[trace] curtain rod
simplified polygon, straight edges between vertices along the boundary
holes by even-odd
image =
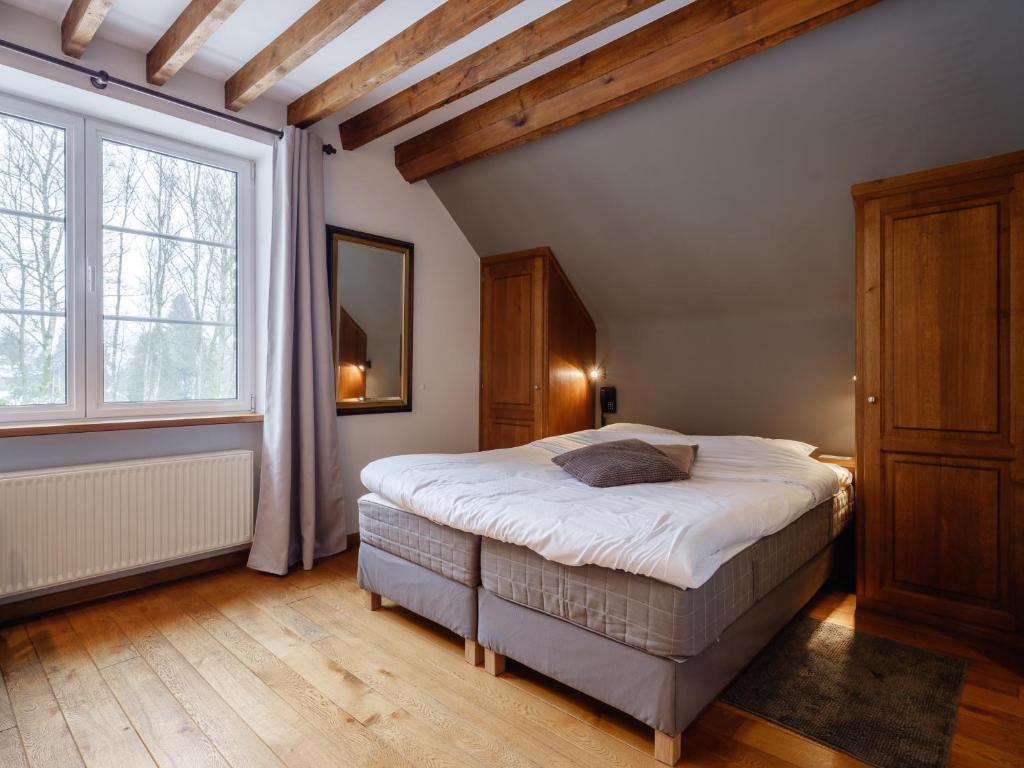
[[[4,40],[0,38],[0,47],[40,60],[55,64],[89,76],[91,84],[98,90],[102,90],[111,84],[165,101],[191,110],[271,134],[280,138],[284,135],[282,131],[191,102],[135,83],[111,76],[105,70],[94,70],[74,62],[69,61]],[[326,149],[332,145],[325,145],[325,153],[334,154]]]

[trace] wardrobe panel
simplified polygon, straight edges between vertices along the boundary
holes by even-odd
[[[517,274],[495,276],[491,289],[492,311],[490,315],[491,321],[486,331],[490,337],[488,363],[492,376],[491,400],[492,405],[531,405],[533,396],[530,354],[533,347],[533,276],[530,270]]]
[[[555,262],[550,262],[549,268],[547,300],[548,310],[548,420],[546,431],[550,434],[562,434],[592,426],[595,412],[594,383],[587,374],[596,366],[596,338],[594,325],[582,302]]]
[[[1001,503],[999,470],[994,467],[952,466],[921,459],[902,459],[891,462],[891,493],[888,505],[893,537],[892,582],[907,589],[920,589],[930,594],[998,603],[1000,596],[999,569],[1000,536],[999,525]]]
[[[987,204],[892,216],[891,245],[886,254],[891,262],[892,317],[893,428],[995,433],[1000,429],[999,386],[999,205]]]

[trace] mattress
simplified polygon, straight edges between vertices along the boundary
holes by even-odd
[[[749,608],[826,547],[847,526],[852,509],[852,491],[848,486],[786,527],[744,549],[722,564],[709,580],[696,589],[682,589],[651,578],[594,565],[567,566],[545,559],[528,548],[483,538],[480,557],[482,587],[502,598],[571,622],[654,655],[669,657],[696,656]]]
[[[419,516],[375,501],[370,497],[363,497],[358,501],[360,541],[425,568],[442,576],[470,587],[477,587],[480,583],[480,537],[438,524]]]
[[[626,425],[624,430],[591,430],[545,439],[517,448],[462,454],[429,454],[394,456],[369,463],[360,474],[364,486],[393,506],[418,515],[440,525],[526,547],[548,559],[568,566],[595,565],[647,576],[680,588],[699,588],[731,557],[761,539],[781,530],[811,508],[829,499],[850,477],[846,470],[809,459],[806,446],[793,446],[792,442],[745,436],[694,436],[638,425]],[[580,482],[552,462],[553,457],[572,449],[632,437],[657,445],[699,444],[699,456],[689,480],[594,489]]]

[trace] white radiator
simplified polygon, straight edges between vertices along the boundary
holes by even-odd
[[[141,569],[153,564],[194,559],[200,554],[251,542],[253,527],[253,451],[233,451],[0,474],[0,602],[24,593]]]

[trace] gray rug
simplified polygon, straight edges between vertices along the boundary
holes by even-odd
[[[801,616],[791,622],[727,689],[722,700],[880,768],[944,768],[947,764],[966,667],[964,662],[849,629],[841,625]]]

